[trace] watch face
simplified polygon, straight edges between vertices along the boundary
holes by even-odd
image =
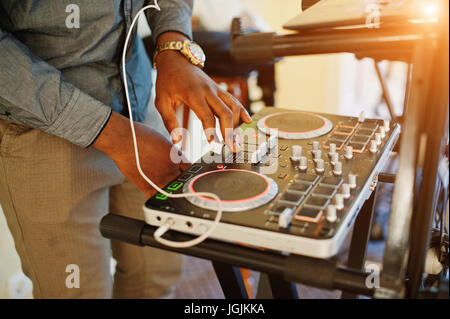
[[[206,58],[206,57],[203,51],[199,45],[193,42],[190,42],[188,45],[189,50],[192,55],[192,56],[198,63],[202,64],[205,62]]]

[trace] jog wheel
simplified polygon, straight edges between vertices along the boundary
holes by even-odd
[[[223,211],[232,212],[237,212],[250,210],[256,208],[265,204],[272,200],[278,193],[278,185],[270,178],[261,174],[251,171],[236,169],[225,169],[206,172],[197,176],[184,186],[184,193],[210,192],[218,195],[222,202],[222,207]],[[219,206],[217,200],[202,196],[193,196],[185,198],[194,205],[205,209],[214,210],[218,210]]]
[[[268,115],[259,120],[257,124],[258,129],[267,135],[271,135],[273,129],[278,129],[278,137],[285,139],[308,139],[318,137],[330,132],[334,125],[327,118],[313,113],[303,112],[280,112]]]

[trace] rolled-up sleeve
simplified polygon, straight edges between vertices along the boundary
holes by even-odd
[[[40,130],[67,140],[79,146],[87,147],[96,139],[110,117],[111,108],[78,89],[63,78],[60,71],[33,54],[30,50],[12,35],[0,28],[0,117],[16,123]]]
[[[179,32],[185,35],[192,40],[192,33],[191,18],[193,2],[192,0],[160,0],[158,3],[161,9],[160,11],[154,10],[149,10],[147,14],[147,18],[152,34],[153,42],[156,43],[158,37],[164,32],[173,31]],[[151,4],[154,1],[150,1]]]

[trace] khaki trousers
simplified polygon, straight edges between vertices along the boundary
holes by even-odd
[[[147,198],[136,186],[124,178],[112,160],[94,148],[83,149],[64,140],[30,128],[0,120],[0,202],[22,263],[23,271],[33,281],[33,293],[35,298],[160,298],[170,295],[181,272],[182,256],[149,247],[144,248],[104,239],[99,232],[99,220],[109,212],[135,218],[143,219],[142,206]],[[78,265],[80,284],[78,288],[66,284],[67,277],[76,273],[68,265]],[[114,279],[110,276],[110,262],[111,252],[117,263]]]

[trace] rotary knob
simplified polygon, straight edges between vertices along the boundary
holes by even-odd
[[[351,194],[351,188],[350,184],[344,183],[342,186],[342,194],[345,199],[346,199],[350,198]]]
[[[322,158],[322,151],[320,150],[314,150],[313,152],[315,162],[316,161]]]
[[[331,164],[335,165],[339,160],[339,155],[338,153],[334,153],[332,154],[331,155],[331,161],[330,159]]]
[[[337,210],[335,205],[329,205],[327,208],[326,214],[326,218],[328,222],[332,223],[336,222],[337,218]]]
[[[333,173],[338,176],[342,174],[342,162],[337,161],[334,165]]]
[[[366,116],[364,111],[361,111],[359,115],[358,121],[362,123],[363,122],[365,121]]]
[[[342,210],[344,207],[344,198],[342,194],[336,194],[335,197],[335,206],[337,210]]]
[[[384,127],[382,125],[379,129],[379,131],[381,138],[385,138],[386,136],[386,131]]]
[[[316,172],[321,173],[325,172],[324,171],[324,160],[322,159],[318,159],[316,162]]]
[[[336,144],[332,143],[330,144],[329,145],[329,154],[330,156],[335,153],[336,153]]]
[[[370,143],[369,151],[372,153],[377,153],[378,149],[378,145],[376,140],[371,140]]]
[[[382,141],[381,134],[379,133],[375,133],[375,139],[377,143],[377,145],[381,145]]]
[[[299,161],[302,155],[302,146],[298,145],[293,145],[292,147],[292,151],[291,160],[294,161]]]
[[[319,150],[319,142],[317,141],[313,141],[312,146],[313,151]]]
[[[298,169],[299,167],[299,170],[303,171],[307,170],[307,158],[305,156],[301,156],[300,159]]]
[[[356,187],[356,175],[354,174],[349,174],[348,177],[348,182],[350,186],[352,189]]]
[[[386,132],[389,132],[390,128],[390,121],[388,120],[384,120],[383,122],[383,126]]]
[[[345,148],[345,152],[344,157],[347,159],[352,159],[353,157],[353,147],[351,146],[346,146]]]

